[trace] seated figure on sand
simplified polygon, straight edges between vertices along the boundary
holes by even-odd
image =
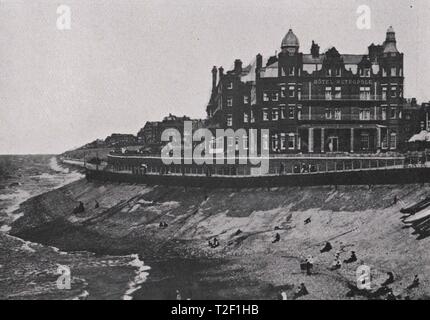
[[[276,243],[280,241],[280,237],[279,233],[276,233],[275,238],[272,242],[272,243]]]
[[[354,250],[353,252],[352,250],[351,254],[350,258],[349,258],[345,260],[344,259],[344,263],[348,263],[346,264],[352,263],[357,261],[357,258]]]
[[[325,246],[319,251],[322,253],[329,252],[332,248],[332,246],[330,242],[326,242]]]
[[[296,299],[303,296],[308,295],[309,293],[304,283],[303,284],[302,282],[296,291],[294,295],[294,299]]]

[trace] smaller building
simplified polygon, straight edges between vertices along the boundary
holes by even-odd
[[[175,129],[179,131],[182,136],[184,129],[184,125],[185,121],[192,121],[192,128],[193,132],[198,129],[206,127],[206,121],[201,119],[192,119],[187,116],[178,116],[171,114],[167,115],[169,116],[164,117],[162,121],[150,121],[146,122],[143,128],[138,132],[137,137],[138,143],[146,147],[156,149],[162,145],[161,137],[164,130],[169,129]]]
[[[137,137],[131,134],[126,134],[114,133],[106,138],[105,141],[106,146],[113,147],[122,147],[134,145],[137,143]]]
[[[148,146],[150,145],[159,143],[160,140],[161,142],[160,122],[158,121],[147,121],[144,126],[145,127],[141,128],[137,135],[138,144]]]

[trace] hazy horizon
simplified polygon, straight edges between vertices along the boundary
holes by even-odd
[[[429,29],[430,4],[427,0],[405,1],[383,0],[360,1],[270,0],[263,1],[251,0],[220,1],[198,0],[167,1],[107,0],[94,1],[76,0],[61,1],[37,0],[0,0],[0,154],[57,154],[116,132],[136,134],[146,121],[160,120],[169,113],[197,118],[206,118],[205,110],[211,87],[211,70],[214,65],[229,70],[235,59],[241,59],[246,66],[259,52],[266,57],[275,53],[288,29],[292,28],[300,41],[300,51],[309,53],[312,40],[316,41],[323,51],[334,45],[340,53],[365,53],[371,43],[380,44],[384,41],[387,28],[392,25],[396,32],[398,50],[405,54],[405,97],[416,97],[419,102],[430,101],[430,95],[425,91],[430,85],[430,65],[427,57],[430,52]],[[356,25],[358,5],[366,4],[371,8],[372,26],[370,30],[359,30]],[[57,30],[57,6],[65,4],[71,8],[71,30]]]

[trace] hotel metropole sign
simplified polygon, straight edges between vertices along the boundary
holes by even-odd
[[[315,79],[314,81],[314,85],[373,85],[374,81],[371,79]]]

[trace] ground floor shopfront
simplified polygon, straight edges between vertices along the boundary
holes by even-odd
[[[399,139],[396,131],[380,125],[351,125],[304,125],[296,128],[295,132],[277,132],[271,131],[271,152],[276,153],[320,153],[337,152],[360,153],[371,153],[379,151],[396,151],[398,148],[398,143]]]

